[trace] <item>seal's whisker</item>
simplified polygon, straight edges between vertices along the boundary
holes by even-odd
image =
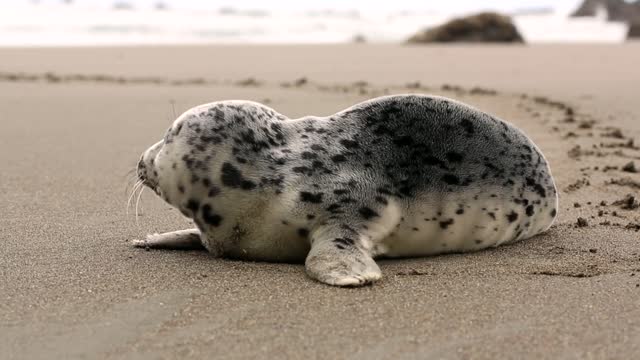
[[[129,193],[129,188],[130,190],[132,183],[134,187],[136,184],[137,186],[137,181],[139,181],[140,180],[137,175],[136,173],[131,173],[127,175],[128,177],[126,180],[124,192],[125,196]]]
[[[126,212],[127,216],[129,214],[129,210],[131,203],[131,202],[137,191],[143,183],[143,181],[142,180],[138,180],[134,186],[130,195],[128,199],[126,208]]]
[[[137,180],[133,186],[132,191],[131,189],[131,194],[128,196],[127,207],[129,207],[132,199],[139,188],[143,181],[141,180]]]
[[[173,115],[173,119],[174,121],[177,117],[175,106],[175,101],[173,100],[170,101],[172,108]]]
[[[125,209],[126,211],[126,215],[129,215],[129,211],[132,199],[134,196],[138,187],[139,183],[137,181],[136,183],[133,187],[127,201]]]
[[[140,227],[139,226],[139,215],[138,208],[141,197],[145,189],[145,187],[142,187],[142,189],[139,193],[136,201],[135,212],[136,226]]]

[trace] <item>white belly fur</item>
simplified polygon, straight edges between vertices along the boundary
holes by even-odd
[[[475,195],[463,194],[450,194],[424,197],[409,207],[394,231],[382,241],[385,257],[410,257],[455,252],[475,251],[529,238],[545,230],[550,226],[553,219],[547,212],[557,206],[551,200],[547,207],[530,217],[526,215],[524,207],[514,204],[511,200],[511,196],[503,194],[492,198],[487,192],[478,194],[478,200],[473,199]],[[523,226],[528,221],[531,225],[516,238],[518,225]],[[518,220],[511,222],[507,221],[507,215],[513,211],[518,214]],[[465,211],[461,214],[456,213],[460,209]],[[446,223],[453,220],[451,224]]]

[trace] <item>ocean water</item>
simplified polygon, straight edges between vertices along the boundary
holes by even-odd
[[[312,9],[238,10],[230,7],[207,10],[132,8],[94,7],[58,4],[25,4],[25,5],[0,8],[0,46],[86,46],[152,44],[260,43],[347,43],[358,39],[370,42],[401,42],[420,29],[440,24],[459,14],[451,12],[422,10],[400,11],[316,10]],[[592,18],[569,18],[566,12],[540,9],[535,11],[521,11],[513,15],[515,23],[527,41],[532,43],[551,42],[600,42],[613,43],[626,41],[627,24],[606,21],[606,13]]]

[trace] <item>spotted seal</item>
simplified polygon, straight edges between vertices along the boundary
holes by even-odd
[[[418,95],[394,95],[369,100],[327,117],[307,116],[292,120],[262,104],[248,101],[222,101],[198,106],[182,114],[171,126],[162,140],[145,151],[138,164],[137,173],[140,180],[197,225],[196,229],[153,235],[133,243],[137,246],[176,248],[202,246],[216,256],[263,261],[296,262],[304,260],[308,276],[327,284],[341,286],[358,286],[381,279],[381,271],[373,258],[415,257],[451,252],[474,251],[529,238],[548,229],[556,217],[558,196],[548,163],[536,145],[513,125],[459,102],[442,97]]]

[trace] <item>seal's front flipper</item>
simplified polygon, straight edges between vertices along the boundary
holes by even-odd
[[[195,229],[191,229],[187,230],[183,230],[159,234],[150,234],[143,240],[133,240],[132,243],[134,247],[143,248],[181,250],[206,250],[202,243],[200,230]]]
[[[341,231],[318,231],[312,235],[312,246],[305,262],[306,272],[312,278],[327,284],[337,286],[360,286],[372,283],[378,280],[382,277],[380,269],[371,256],[360,235],[354,232],[347,232]]]

